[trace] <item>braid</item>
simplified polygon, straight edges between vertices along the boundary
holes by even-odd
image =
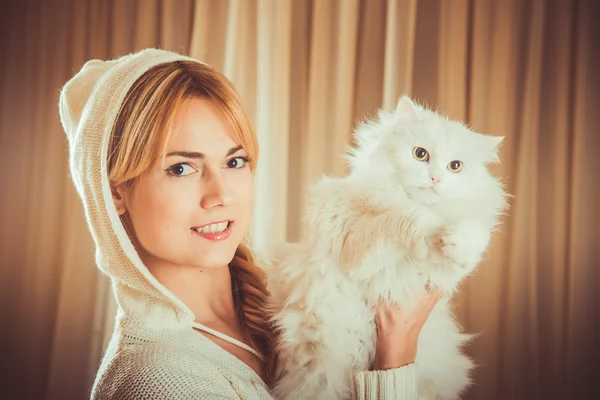
[[[255,265],[251,251],[245,246],[241,244],[236,251],[234,258],[230,264],[231,275],[234,300],[238,307],[238,315],[245,325],[250,337],[251,345],[264,355],[267,361],[266,371],[268,385],[272,379],[272,373],[274,369],[275,359],[272,346],[273,332],[267,310],[267,304],[269,293],[267,289],[265,272]]]

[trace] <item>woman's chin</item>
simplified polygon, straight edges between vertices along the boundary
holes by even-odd
[[[233,259],[235,254],[235,248],[231,252],[216,252],[213,254],[208,254],[204,253],[199,257],[195,259],[194,263],[197,267],[202,268],[208,268],[215,269],[225,267],[229,265]]]

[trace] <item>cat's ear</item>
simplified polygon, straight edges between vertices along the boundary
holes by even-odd
[[[499,151],[501,142],[504,140],[504,136],[498,136],[486,135],[480,134],[480,149],[486,156],[487,161],[491,163],[499,163]]]
[[[407,96],[403,95],[399,100],[396,107],[395,112],[395,119],[398,121],[403,121],[416,122],[420,120],[419,110],[417,105]]]

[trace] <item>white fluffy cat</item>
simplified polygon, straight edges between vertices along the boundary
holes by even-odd
[[[355,133],[357,147],[350,150],[348,157],[351,172],[344,178],[324,178],[310,189],[308,213],[309,234],[301,242],[282,246],[277,252],[268,275],[275,323],[279,330],[279,380],[274,389],[276,399],[344,399],[350,397],[352,372],[370,369],[376,344],[375,307],[380,299],[388,299],[410,308],[412,294],[427,283],[443,288],[447,297],[437,304],[421,332],[415,365],[420,399],[456,399],[467,386],[472,363],[461,351],[461,347],[470,336],[460,332],[449,308],[448,299],[462,279],[476,267],[489,243],[491,234],[506,206],[506,195],[500,182],[491,175],[486,166],[498,160],[498,146],[502,138],[475,133],[459,122],[449,120],[402,97],[394,112],[381,111],[378,120],[363,124]]]

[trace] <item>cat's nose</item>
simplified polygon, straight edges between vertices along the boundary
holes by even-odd
[[[440,181],[439,178],[435,177],[431,177],[432,182],[434,185],[438,183]]]

